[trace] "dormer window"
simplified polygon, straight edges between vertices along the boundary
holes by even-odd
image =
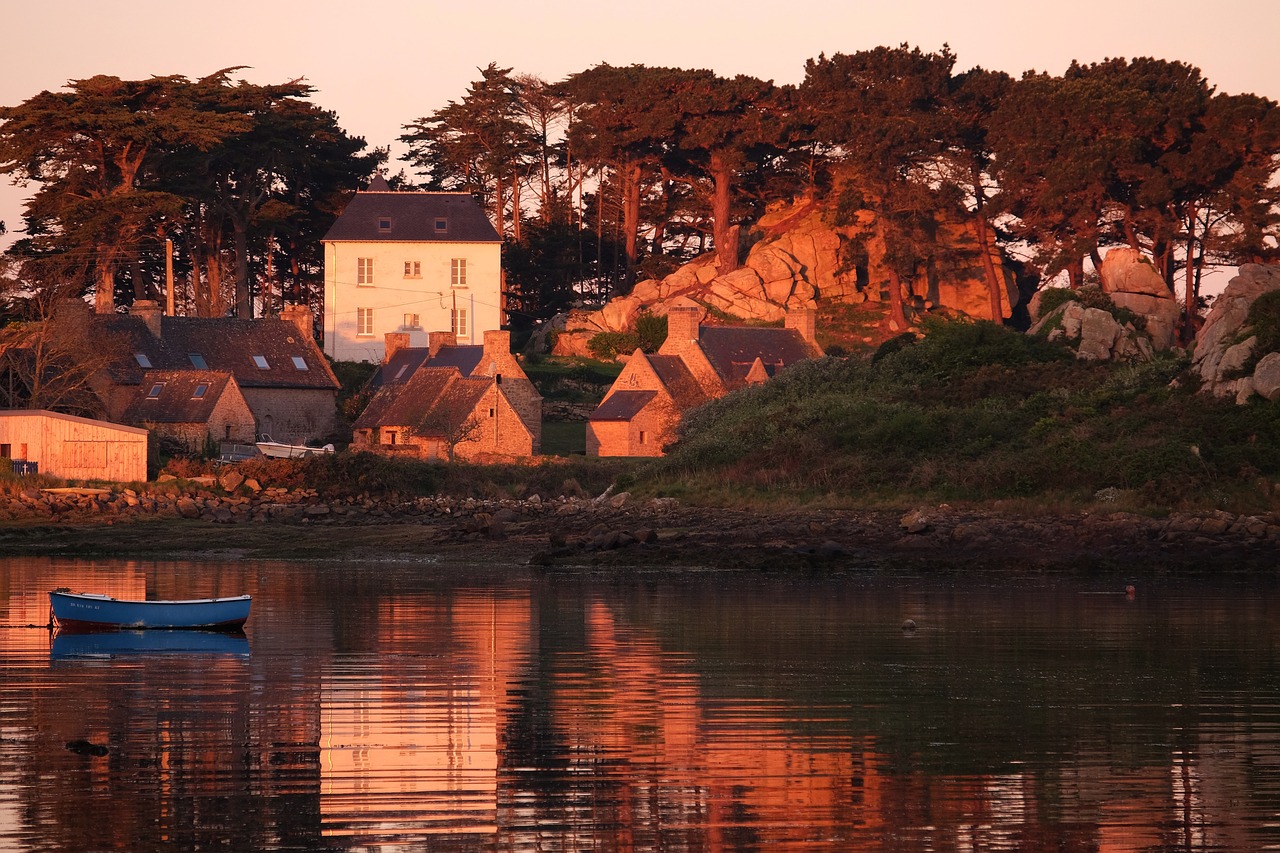
[[[164,383],[155,383],[150,389],[147,395],[147,399],[158,399],[163,391]]]
[[[392,229],[392,219],[389,217],[380,217],[378,220],[378,231],[381,233],[389,233]]]
[[[260,369],[269,369],[269,364],[264,355],[253,355],[252,359],[255,365]]]
[[[436,233],[445,233],[448,229],[448,222],[447,218],[439,217],[434,220],[434,228]]]
[[[194,368],[203,370],[208,369],[208,365],[201,353],[189,353],[188,358]]]
[[[148,356],[144,353],[138,352],[140,353],[135,353],[135,359],[139,366],[145,369],[151,369],[153,366]]]
[[[291,356],[292,363],[297,370],[304,371],[309,369],[307,364],[303,357],[297,356]]]
[[[193,391],[192,398],[195,399],[202,399],[206,394],[209,386],[206,384],[198,384]]]

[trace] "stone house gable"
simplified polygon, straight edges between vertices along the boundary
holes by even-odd
[[[535,436],[528,428],[497,378],[484,376],[464,377],[456,367],[422,366],[407,380],[389,383],[380,388],[355,424],[353,444],[356,448],[391,455],[405,455],[428,459],[472,459],[484,456],[515,457],[532,455],[535,451]]]
[[[705,401],[707,397],[683,360],[679,356],[647,355],[636,349],[602,402],[589,419],[587,430],[587,454],[599,456],[661,456],[664,447],[672,438],[682,412]]]
[[[648,355],[636,350],[587,424],[587,455],[610,456],[659,456],[673,438],[683,412],[736,389],[765,382],[781,370],[801,360],[822,356],[814,335],[814,313],[811,309],[787,315],[785,328],[702,326],[703,310],[689,301],[675,303],[668,312],[668,337],[656,355]]]
[[[255,436],[254,416],[231,373],[212,371],[181,370],[177,371],[147,371],[123,417],[124,422],[149,429],[153,435],[178,442],[190,452],[199,454],[208,442],[229,441],[251,443]]]
[[[484,333],[482,345],[457,345],[452,334],[431,332],[429,347],[406,347],[404,335],[388,334],[386,341],[387,358],[370,379],[370,389],[380,389],[391,384],[409,382],[425,369],[453,368],[461,377],[493,380],[501,389],[502,403],[497,407],[504,411],[509,406],[521,420],[522,427],[531,437],[530,454],[540,453],[542,398],[514,355],[510,351],[510,334],[506,331],[495,330]],[[386,415],[375,411],[370,417],[384,423]],[[434,396],[421,389],[410,391],[413,396]],[[376,392],[369,406],[382,405]],[[363,414],[357,423],[370,426]],[[515,449],[509,448],[499,452],[517,454]]]

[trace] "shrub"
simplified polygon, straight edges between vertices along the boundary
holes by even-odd
[[[1053,287],[1041,291],[1039,305],[1039,312],[1036,320],[1043,318],[1068,302],[1075,301],[1080,301],[1076,291],[1063,287]]]
[[[635,322],[635,333],[637,337],[639,348],[646,353],[655,353],[662,345],[668,336],[668,319],[664,316],[653,315],[646,312],[638,316]]]
[[[1116,306],[1110,297],[1100,287],[1089,285],[1075,290],[1068,288],[1050,288],[1042,291],[1038,319],[1046,316],[1068,302],[1076,301],[1089,308],[1100,309],[1112,315],[1120,325],[1130,324],[1140,331],[1145,329],[1145,318],[1127,309]]]
[[[588,349],[595,358],[606,360],[615,360],[619,354],[630,354],[641,344],[638,337],[635,333],[613,332],[602,332],[592,337],[588,342]]]

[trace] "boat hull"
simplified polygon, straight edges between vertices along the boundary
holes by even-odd
[[[257,442],[255,446],[262,455],[274,458],[302,458],[317,455],[334,453],[334,448],[331,444],[321,447],[312,447],[301,445],[292,445],[272,440],[269,436],[264,435],[261,441]]]
[[[53,617],[59,627],[64,630],[177,629],[234,630],[242,628],[249,616],[251,599],[249,595],[228,598],[161,601],[120,600],[103,595],[51,591],[50,600]]]

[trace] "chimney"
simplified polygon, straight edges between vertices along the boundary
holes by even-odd
[[[430,356],[435,357],[442,346],[456,346],[456,335],[452,332],[434,331],[428,333],[428,344]]]
[[[130,315],[137,317],[143,321],[154,338],[161,339],[161,325],[162,311],[158,302],[151,300],[135,300],[130,310]]]
[[[697,345],[701,321],[704,315],[703,309],[695,304],[672,305],[667,312],[668,328],[667,338],[660,350],[665,353],[676,354],[687,351]]]
[[[309,306],[297,304],[287,304],[280,310],[280,319],[293,323],[298,329],[304,339],[314,339],[314,318]]]
[[[497,360],[510,354],[510,332],[505,330],[492,330],[483,332],[483,354],[482,359],[486,363],[491,360]]]
[[[812,308],[804,308],[786,313],[784,322],[785,328],[797,330],[803,339],[812,346],[816,347],[816,310]]]
[[[392,358],[399,350],[408,348],[410,344],[410,335],[406,332],[390,332],[384,334],[384,351],[383,364],[389,363]]]

